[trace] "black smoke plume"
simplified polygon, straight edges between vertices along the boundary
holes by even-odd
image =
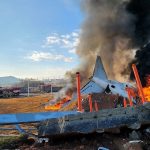
[[[127,7],[126,7],[129,13],[135,16],[135,22],[134,20],[135,27],[133,43],[133,48],[137,48],[139,49],[136,52],[135,57],[129,64],[127,69],[123,70],[128,72],[125,72],[130,74],[130,79],[134,81],[134,77],[133,72],[131,68],[131,64],[134,63],[138,66],[137,67],[142,83],[143,86],[146,86],[145,76],[150,74],[150,44],[148,44],[150,39],[150,1],[148,0],[130,0],[130,1],[127,5]]]
[[[147,84],[145,78],[147,75],[150,75],[150,43],[148,43],[148,44],[142,47],[141,49],[137,50],[135,57],[135,59],[130,63],[132,63],[136,64],[140,77],[141,81],[143,86],[147,86],[145,85]],[[131,81],[132,80],[134,80],[134,75],[132,71],[130,74]]]
[[[134,37],[133,42],[134,46],[136,46],[140,47],[147,43],[149,41],[150,37],[150,0],[130,0],[127,5],[126,8],[129,13],[133,15],[135,19],[134,22],[135,29],[134,30]]]

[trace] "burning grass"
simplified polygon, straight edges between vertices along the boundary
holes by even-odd
[[[77,101],[73,101],[71,102],[66,106],[62,108],[61,107],[61,111],[62,111],[75,110],[73,109],[77,108]]]
[[[58,111],[62,109],[60,108],[63,108],[65,104],[71,100],[71,97],[69,96],[67,96],[57,101],[56,103],[45,106],[45,109],[47,110],[54,111]]]

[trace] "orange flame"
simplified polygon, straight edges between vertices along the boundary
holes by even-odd
[[[150,75],[148,75],[145,77],[146,83],[146,87],[143,88],[143,91],[146,101],[149,101],[150,103]]]
[[[53,105],[49,105],[45,106],[45,109],[48,110],[53,111],[57,111],[61,109],[63,105],[64,104],[71,100],[71,97],[70,96],[66,96],[66,97],[60,100],[58,101],[60,102],[58,102]]]
[[[144,86],[143,91],[146,101],[149,101],[150,103],[150,85],[149,87],[145,87]]]

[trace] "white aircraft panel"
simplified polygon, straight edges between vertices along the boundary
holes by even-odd
[[[81,94],[86,94],[95,93],[99,93],[104,91],[105,90],[92,81],[89,81],[81,90]]]

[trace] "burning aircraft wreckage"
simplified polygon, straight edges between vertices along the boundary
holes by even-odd
[[[76,73],[77,79],[77,99],[74,95],[69,102],[67,100],[67,105],[66,107],[72,103],[77,100],[77,109],[75,104],[72,109],[79,112],[75,114],[71,114],[55,119],[49,119],[40,123],[39,130],[39,136],[47,136],[60,134],[73,133],[90,133],[94,131],[104,130],[110,128],[119,128],[125,126],[130,127],[128,128],[136,129],[141,127],[141,125],[150,124],[150,106],[149,99],[144,96],[145,93],[142,87],[137,70],[136,66],[134,64],[132,65],[136,80],[137,86],[137,90],[133,85],[129,83],[122,83],[108,79],[103,66],[100,56],[98,56],[96,62],[94,70],[93,75],[88,83],[80,89],[80,73],[78,72]],[[65,103],[61,105],[63,107]]]
[[[82,31],[80,37],[80,42],[77,48],[77,53],[82,60],[79,68],[74,72],[69,72],[68,74],[70,78],[73,93],[69,92],[65,97],[57,99],[57,101],[53,101],[51,105],[45,106],[45,109],[51,111],[49,112],[18,114],[0,114],[0,124],[16,124],[38,122],[38,137],[47,137],[57,135],[72,133],[82,133],[101,132],[111,128],[116,128],[127,127],[133,129],[138,129],[144,125],[150,125],[150,71],[149,69],[150,65],[149,61],[150,55],[150,44],[145,45],[141,50],[134,50],[141,47],[150,40],[149,37],[150,26],[149,22],[150,14],[150,2],[141,0],[85,0],[83,9],[84,8],[87,15],[82,27]],[[117,79],[124,78],[130,74],[130,81],[134,79],[136,80],[136,86],[129,83],[122,83]],[[88,83],[87,78],[91,75],[91,71],[96,57],[97,57],[93,74]],[[80,89],[81,84],[85,83],[85,80],[87,83]],[[109,81],[108,77],[114,79]],[[76,74],[76,81],[73,79]],[[22,131],[18,125],[17,128]],[[145,82],[144,77],[147,76]],[[104,62],[105,70],[103,64]]]
[[[4,114],[0,115],[0,124],[17,124],[26,123],[39,122],[38,129],[38,137],[47,137],[60,134],[73,133],[89,133],[97,131],[105,131],[105,129],[115,128],[119,128],[125,126],[132,129],[137,129],[144,125],[150,125],[150,107],[149,98],[147,99],[145,98],[140,80],[135,65],[133,65],[133,69],[136,77],[137,89],[129,83],[122,83],[108,79],[103,66],[100,56],[98,56],[96,62],[94,70],[93,75],[88,83],[80,89],[80,74],[81,73],[77,72],[77,92],[73,93],[74,96],[70,100],[69,98],[63,99],[50,106],[45,108],[58,112],[29,113],[25,114]],[[72,111],[60,111],[61,109],[70,105],[75,102],[77,106],[73,104]],[[16,125],[17,129],[22,132],[28,134],[23,130],[21,129],[19,125]]]

